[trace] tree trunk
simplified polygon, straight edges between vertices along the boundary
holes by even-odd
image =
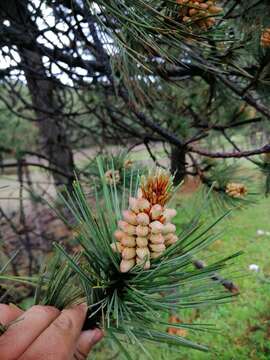
[[[74,178],[73,173],[74,169],[73,154],[67,139],[63,115],[59,107],[56,102],[54,95],[55,91],[53,82],[46,79],[46,75],[41,56],[34,52],[23,49],[19,49],[21,58],[25,69],[24,71],[31,96],[37,119],[37,123],[40,131],[40,145],[48,159],[50,167],[53,169],[52,173],[56,187],[66,185],[71,190]]]
[[[57,187],[65,185],[71,190],[72,184],[74,177],[73,173],[74,169],[73,154],[67,138],[65,127],[65,120],[63,116],[62,110],[56,98],[57,88],[56,81],[48,77],[46,73],[46,69],[43,63],[43,56],[40,52],[37,39],[35,37],[39,30],[36,25],[32,20],[27,6],[28,4],[26,0],[17,1],[15,0],[9,0],[0,5],[1,15],[10,21],[11,25],[15,30],[29,35],[29,43],[31,43],[31,47],[18,46],[18,51],[22,60],[20,64],[24,72],[32,102],[34,112],[36,116],[37,123],[40,133],[40,141],[41,151],[45,154],[48,159],[49,165],[52,170],[52,174],[54,182]]]
[[[186,174],[186,152],[184,147],[181,147],[171,146],[171,172],[174,176],[174,184],[177,185],[183,180]]]

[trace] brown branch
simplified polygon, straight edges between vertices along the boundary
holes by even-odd
[[[260,148],[252,150],[241,151],[235,152],[236,151],[230,152],[216,152],[214,153],[206,151],[201,149],[197,149],[193,147],[189,147],[188,149],[190,152],[197,153],[197,154],[211,158],[240,158],[258,155],[268,153],[270,153],[270,145],[268,144]]]
[[[144,139],[144,144],[151,158],[156,165],[160,167],[165,168],[162,164],[159,163],[156,157],[153,153],[149,145],[149,141],[146,137],[146,139]]]
[[[239,289],[232,281],[225,279],[218,274],[215,274],[211,277],[213,281],[216,281],[222,284],[224,288],[225,288],[232,293],[236,294],[239,293]],[[193,263],[194,267],[198,269],[203,269],[207,266],[206,265],[203,261],[199,260],[194,260]]]
[[[43,164],[40,164],[32,162],[25,162],[24,161],[23,166],[30,166],[42,168],[51,172],[57,173],[68,178],[72,178],[75,177],[71,174],[69,174],[58,169],[47,166]],[[19,166],[18,162],[16,162],[12,163],[0,164],[0,168],[4,168],[17,167]]]
[[[226,125],[221,125],[202,123],[196,124],[198,123],[192,124],[194,127],[203,129],[208,130],[213,130],[220,131],[227,130],[238,127],[255,123],[261,122],[263,120],[261,117],[258,117],[254,118],[237,122],[231,122]]]
[[[216,75],[217,79],[221,81],[224,84],[236,94],[243,100],[256,109],[256,110],[270,119],[270,109],[259,101],[260,100],[256,100],[253,96],[248,93],[243,94],[243,90],[236,85],[236,84],[225,77],[221,75]]]
[[[190,77],[199,76],[211,83],[211,77],[213,81],[215,78],[220,81],[225,85],[243,100],[250,105],[256,109],[256,110],[270,119],[270,109],[252,96],[250,93],[243,93],[244,90],[235,83],[224,76],[218,73],[205,73],[203,69],[202,69],[197,66],[191,65],[187,68],[183,68],[176,66],[169,69],[165,69],[164,66],[158,68],[157,70],[160,75],[165,79],[173,81],[177,81],[177,77]]]

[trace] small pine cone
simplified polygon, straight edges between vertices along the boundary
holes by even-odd
[[[136,227],[127,223],[127,222],[120,220],[118,223],[119,228],[125,233],[129,235],[135,235],[136,233]]]
[[[184,23],[189,21],[192,19],[190,17],[186,16],[184,16],[182,20],[183,20]]]
[[[132,236],[125,235],[121,240],[121,244],[125,247],[134,248],[136,247],[136,238]]]
[[[148,200],[143,198],[138,198],[140,199],[137,199],[138,206],[140,211],[144,212],[145,211],[149,210],[150,208],[150,204]]]
[[[171,223],[168,223],[164,225],[163,228],[162,233],[165,235],[170,233],[174,233],[176,231],[176,227],[175,225]]]
[[[208,11],[210,14],[214,14],[215,15],[221,13],[223,10],[223,8],[217,6],[211,5],[213,6],[209,6]]]
[[[134,259],[129,260],[125,260],[123,259],[120,264],[120,271],[123,273],[125,273],[132,269],[131,268],[135,266],[136,262],[136,260]]]
[[[136,249],[134,248],[130,248],[127,247],[123,248],[123,249],[121,253],[122,255],[122,259],[126,260],[130,260],[136,257]]]
[[[215,5],[215,1],[193,0],[176,0],[176,3],[182,5],[179,10],[179,16],[183,23],[194,22],[193,24],[200,27],[201,29],[206,30],[211,27],[215,24],[215,18],[211,18],[211,15],[218,15],[224,9]]]
[[[160,233],[158,234],[151,234],[150,238],[149,239],[152,244],[163,244],[165,240],[162,234]]]
[[[193,8],[189,10],[189,16],[191,17],[197,14],[198,14],[199,11],[197,9]]]
[[[114,233],[114,236],[117,241],[121,241],[121,240],[125,234],[124,232],[120,230],[116,230]]]
[[[131,168],[133,164],[133,161],[130,159],[126,159],[124,162],[124,168],[127,169]]]
[[[205,22],[206,27],[210,28],[211,27],[215,24],[216,21],[215,18],[211,18],[213,17],[206,19]]]
[[[149,260],[145,262],[144,269],[146,270],[150,269],[151,265],[150,260]]]
[[[139,210],[138,199],[133,197],[130,197],[129,200],[129,206],[130,210],[132,210],[135,214],[139,213]]]
[[[107,183],[113,185],[114,183],[114,181],[117,185],[120,181],[120,174],[118,170],[108,170],[105,174],[105,178]]]
[[[142,248],[147,247],[148,243],[148,239],[145,237],[137,237],[136,240],[137,247]]]
[[[167,248],[170,245],[172,245],[176,243],[178,239],[178,238],[175,234],[171,233],[167,235],[165,240],[165,244]]]
[[[139,213],[136,218],[137,224],[140,225],[145,226],[149,225],[150,220],[148,215],[145,213]]]
[[[163,254],[163,250],[162,252],[151,252],[151,259],[155,259],[159,257]]]
[[[176,236],[175,233],[169,233],[165,235],[164,236],[164,240],[165,242],[171,239],[172,236]]]
[[[225,190],[228,195],[235,198],[239,198],[244,197],[247,193],[247,189],[245,186],[245,185],[237,183],[230,183],[226,185],[226,190]]]
[[[162,252],[166,249],[165,244],[150,244],[149,246],[152,252]]]
[[[157,220],[161,217],[163,210],[162,206],[158,204],[153,205],[150,211],[150,215],[152,220]]]
[[[172,218],[176,216],[177,213],[175,209],[172,209],[166,208],[163,213],[162,216],[166,222],[170,222]]]
[[[141,188],[138,188],[137,194],[137,198],[139,199],[143,198],[143,193]]]
[[[150,252],[148,248],[149,247],[144,247],[146,248],[137,248],[136,251],[137,257],[141,259],[146,259],[144,258],[148,259],[150,256]]]
[[[207,21],[208,20],[204,21],[206,20],[201,20],[197,22],[198,25],[201,29],[206,31],[209,27]]]
[[[206,10],[207,10],[209,6],[209,4],[205,3],[201,3],[197,5],[201,8],[199,9]]]
[[[138,257],[137,256],[136,261],[137,265],[143,265],[144,263],[144,269],[146,270],[150,268],[151,264],[150,265],[150,260],[144,261],[146,260],[143,260]]]
[[[114,252],[121,253],[123,248],[120,242],[114,242],[116,243],[112,243],[111,246],[111,247]]]
[[[261,37],[261,46],[265,48],[266,48],[270,47],[270,28],[266,28],[268,29],[263,30]]]
[[[136,228],[136,233],[138,237],[146,237],[148,235],[149,231],[149,227],[147,226],[138,225]]]
[[[154,222],[150,223],[151,233],[153,234],[157,234],[162,232],[164,226],[161,222],[157,221],[152,221]]]
[[[128,210],[124,210],[122,214],[123,214],[123,220],[132,225],[137,225],[137,221],[136,214],[132,211]]]

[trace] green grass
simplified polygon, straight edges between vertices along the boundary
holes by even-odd
[[[240,289],[240,294],[232,303],[212,308],[200,310],[198,321],[213,323],[220,330],[219,334],[214,333],[190,334],[190,338],[211,347],[211,353],[201,353],[193,351],[181,350],[182,359],[191,360],[220,359],[224,360],[235,359],[239,360],[254,359],[266,360],[270,358],[270,282],[266,279],[270,277],[270,264],[269,260],[270,248],[270,236],[260,236],[256,234],[258,229],[270,232],[270,224],[269,220],[270,210],[269,199],[262,199],[255,205],[245,210],[237,212],[224,224],[218,226],[225,231],[223,236],[211,246],[208,252],[218,256],[222,253],[228,254],[243,250],[244,254],[234,261],[241,276],[233,280]],[[261,268],[259,273],[250,272],[249,264],[257,264]],[[179,358],[171,354],[170,359]],[[182,316],[185,321],[189,320],[190,315],[186,318]]]
[[[270,249],[270,236],[257,236],[258,229],[270,232],[270,206],[269,199],[263,198],[255,205],[244,210],[235,212],[231,218],[218,225],[219,230],[224,230],[223,235],[206,251],[202,254],[202,258],[225,256],[243,250],[244,254],[236,259],[234,269],[237,273],[233,280],[240,290],[240,295],[234,298],[233,302],[215,307],[186,311],[178,315],[185,322],[197,322],[214,324],[219,332],[210,332],[188,333],[187,338],[210,347],[209,353],[203,353],[193,350],[181,348],[177,351],[164,346],[158,348],[150,345],[149,349],[155,360],[167,359],[172,360],[210,360],[214,359],[225,360],[265,360],[270,358],[270,280],[270,263],[269,259]],[[91,359],[110,359],[115,352],[111,350],[106,339],[92,354]],[[189,211],[181,210],[178,215],[178,223],[185,223],[188,219]],[[256,264],[260,267],[260,271],[256,273],[249,270],[249,264]],[[192,197],[186,200],[183,205],[188,204],[188,210],[192,205]],[[143,354],[135,352],[135,359],[145,359]]]

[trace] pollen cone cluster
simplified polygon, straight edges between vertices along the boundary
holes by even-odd
[[[247,189],[245,185],[238,183],[228,183],[226,187],[226,193],[230,196],[234,198],[239,198],[244,197],[247,193]]]
[[[151,260],[159,257],[165,251],[167,247],[173,244],[178,240],[175,234],[176,229],[175,225],[171,223],[171,219],[176,215],[176,210],[164,207],[171,194],[171,180],[170,176],[160,171],[143,179],[137,197],[129,197],[129,208],[123,211],[123,217],[118,224],[118,228],[114,234],[116,242],[112,244],[113,250],[121,253],[122,259],[120,265],[120,271],[124,273],[128,271],[137,264],[142,265],[145,269],[149,269]]]
[[[270,46],[270,28],[265,29],[262,33],[261,38],[261,46],[265,48],[269,48]]]
[[[185,23],[191,22],[195,23],[201,28],[206,30],[211,27],[215,24],[215,16],[222,12],[223,10],[222,8],[216,5],[216,1],[200,0],[176,0],[177,4],[181,5],[179,11],[179,16],[181,20]]]
[[[120,174],[119,170],[107,170],[105,174],[105,178],[107,183],[112,185],[113,183],[118,184],[120,181]]]

